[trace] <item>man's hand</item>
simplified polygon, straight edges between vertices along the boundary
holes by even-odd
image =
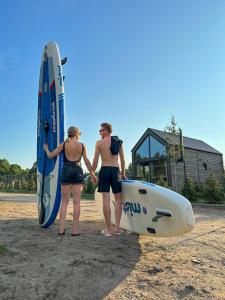
[[[121,180],[127,180],[127,178],[125,174],[121,174]]]

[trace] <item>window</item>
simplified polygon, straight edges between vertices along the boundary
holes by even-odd
[[[137,164],[136,167],[136,178],[140,179],[138,180],[150,181],[150,172],[149,165],[147,164]]]
[[[135,159],[138,160],[149,159],[149,138],[148,136],[136,151],[135,154]]]
[[[151,136],[150,139],[150,146],[151,154],[151,158],[155,159],[156,158],[161,158],[166,156],[166,149],[165,145],[161,144],[161,143]]]
[[[150,167],[151,165],[151,182],[156,183],[162,178],[162,179],[167,180],[167,165],[165,160],[158,160],[156,161],[152,161]]]

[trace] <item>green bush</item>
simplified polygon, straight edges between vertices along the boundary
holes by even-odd
[[[204,187],[204,195],[207,200],[208,203],[213,204],[221,203],[225,200],[223,186],[211,173],[205,182]]]
[[[163,175],[160,175],[159,179],[157,180],[156,184],[163,187],[168,188],[168,182],[164,179]]]
[[[94,194],[96,186],[96,185],[91,182],[91,178],[90,176],[86,178],[86,181],[83,189],[82,194]]]
[[[182,194],[188,199],[191,201],[194,201],[195,199],[195,186],[192,179],[191,178],[187,178],[183,188],[182,190]]]

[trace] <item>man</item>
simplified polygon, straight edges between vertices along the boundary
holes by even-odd
[[[122,188],[121,179],[126,179],[125,172],[125,164],[123,148],[122,141],[118,139],[118,137],[111,137],[112,129],[111,124],[107,123],[102,123],[99,131],[102,139],[96,142],[95,153],[92,168],[94,172],[98,165],[99,156],[101,156],[101,162],[102,160],[101,168],[99,174],[98,188],[98,192],[102,193],[103,205],[103,211],[105,219],[106,227],[102,232],[105,236],[112,236],[113,232],[111,222],[110,195],[110,185],[114,194],[115,202],[115,229],[114,234],[121,235],[120,224],[122,209]],[[120,173],[118,160],[120,157],[121,169],[121,173]]]

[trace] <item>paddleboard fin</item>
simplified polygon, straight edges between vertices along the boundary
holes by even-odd
[[[152,221],[154,222],[158,222],[159,219],[163,217],[172,217],[172,213],[170,211],[156,210],[156,216],[153,217]]]
[[[63,58],[61,61],[61,65],[64,65],[67,61],[67,57]]]

